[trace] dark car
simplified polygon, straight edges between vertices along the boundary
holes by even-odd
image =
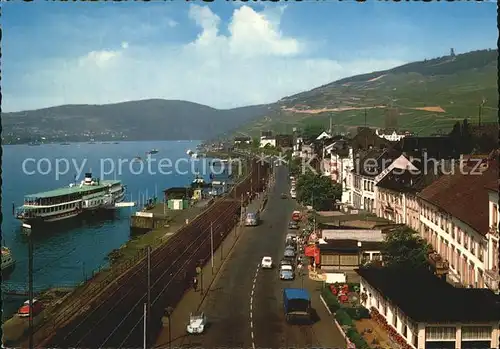
[[[299,229],[299,225],[298,224],[296,221],[290,221],[288,225],[288,228],[291,229],[295,230]]]

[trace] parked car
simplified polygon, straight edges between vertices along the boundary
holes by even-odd
[[[292,220],[298,222],[301,220],[301,215],[300,211],[294,211],[292,214]]]
[[[292,261],[288,258],[283,258],[280,262],[280,269],[281,267],[281,266],[285,265],[289,265],[293,266],[293,261]]]
[[[259,225],[260,220],[260,216],[259,212],[250,212],[246,214],[245,225],[248,226],[255,226]]]
[[[28,300],[23,303],[23,305],[19,308],[18,312],[18,316],[21,317],[29,317],[29,310],[30,312],[29,304],[29,300]],[[33,299],[33,316],[38,316],[36,315],[40,314],[43,309],[43,304],[39,301],[37,299]]]
[[[294,258],[296,257],[296,253],[294,249],[285,249],[284,253],[284,257],[287,258]]]
[[[268,256],[264,256],[261,262],[261,267],[264,269],[271,269],[273,266],[273,262],[271,257]]]
[[[189,323],[187,326],[187,332],[191,334],[200,334],[204,332],[205,327],[207,323],[207,319],[204,313],[200,312],[201,313],[191,313],[189,319]]]
[[[282,280],[294,280],[295,276],[295,274],[292,267],[288,265],[283,265],[285,266],[282,266],[279,273],[281,281]]]
[[[290,221],[288,225],[288,228],[291,229],[295,230],[299,229],[299,226],[298,222],[294,221]]]

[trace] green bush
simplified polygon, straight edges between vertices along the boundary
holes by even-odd
[[[335,313],[335,317],[341,326],[352,326],[354,325],[352,320],[350,316],[343,310],[345,309],[340,309]]]
[[[347,335],[351,342],[354,343],[357,349],[368,349],[370,348],[368,344],[362,336],[355,329],[351,328],[348,332]]]
[[[370,318],[369,310],[365,308],[360,306],[360,307],[347,308],[349,307],[343,308],[343,309],[351,318],[355,320],[359,320],[365,318]]]
[[[322,291],[322,296],[326,303],[330,311],[333,313],[337,312],[337,311],[340,307],[340,305],[336,296],[331,293],[330,289],[325,287]]]

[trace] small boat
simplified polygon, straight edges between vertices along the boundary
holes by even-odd
[[[15,261],[10,250],[7,247],[3,246],[1,248],[1,269],[2,273],[5,272],[11,271],[14,267],[15,265]]]
[[[30,304],[29,300],[28,300],[23,303],[23,305],[19,308],[18,312],[18,316],[21,317],[29,317],[30,313]],[[37,316],[38,315],[42,312],[43,308],[43,304],[38,300],[33,298],[32,303],[33,308],[32,312],[33,316]]]
[[[148,155],[156,154],[160,151],[157,149],[153,149],[147,152]]]
[[[140,156],[138,156],[134,158],[133,161],[140,162],[144,161],[143,160]]]
[[[121,144],[118,142],[113,142],[113,144]]]

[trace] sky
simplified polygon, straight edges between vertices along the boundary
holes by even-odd
[[[401,3],[368,1],[364,3],[321,1],[267,3],[219,1],[209,3],[201,1],[139,2],[34,2],[30,3],[12,2],[2,4],[2,108],[4,112],[27,110],[67,104],[102,104],[153,98],[186,100],[221,109],[274,102],[286,96],[308,90],[344,77],[391,68],[405,63],[447,55],[452,47],[457,54],[473,50],[497,47],[496,3],[459,2]]]

